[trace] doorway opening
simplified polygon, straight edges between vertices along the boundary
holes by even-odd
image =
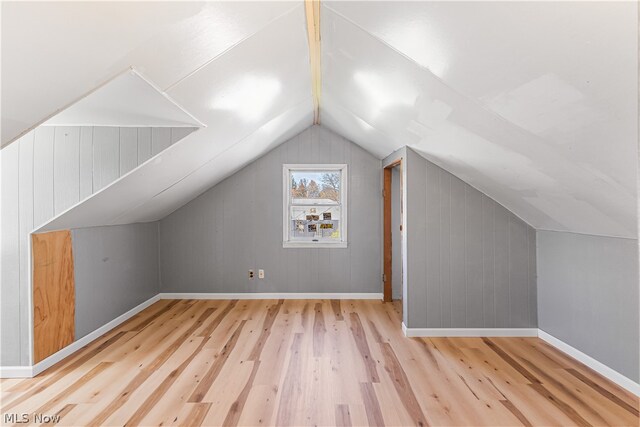
[[[383,231],[384,253],[383,280],[384,285],[383,292],[383,298],[385,302],[402,301],[403,296],[402,245],[402,161],[399,160],[383,168],[383,195],[384,199],[383,206]]]

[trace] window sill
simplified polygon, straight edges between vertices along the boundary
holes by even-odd
[[[343,248],[347,248],[348,244],[347,242],[332,243],[324,242],[312,242],[308,241],[300,242],[291,241],[283,242],[283,248],[336,248],[334,249]]]

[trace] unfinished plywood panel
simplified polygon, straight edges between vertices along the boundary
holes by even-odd
[[[38,362],[60,350],[73,342],[75,334],[75,295],[74,272],[71,231],[61,231],[39,234],[34,234],[32,238],[33,254],[33,294],[34,316],[34,363]]]

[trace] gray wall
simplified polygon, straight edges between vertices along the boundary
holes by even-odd
[[[393,154],[383,161],[384,165],[402,156],[404,162],[403,175],[405,218],[404,222],[405,254],[405,324],[411,328],[537,328],[537,318],[535,230],[495,201],[424,158],[410,148],[405,148]]]
[[[380,161],[356,145],[320,126],[314,126],[279,146],[162,220],[160,227],[161,267],[161,292],[357,292],[382,293],[381,270],[381,176]],[[348,249],[282,249],[283,186],[282,167],[284,163],[348,163]],[[247,270],[265,269],[266,279],[248,279]]]
[[[79,339],[159,293],[158,222],[150,223],[76,229],[72,230],[76,299],[75,338]]]
[[[1,366],[30,365],[28,319],[29,315],[28,296],[30,287],[29,232],[100,189],[178,140],[192,132],[195,128],[129,128],[107,127],[55,127],[41,126],[1,150],[1,214],[0,301],[1,320],[0,339],[1,346],[0,361]]]
[[[540,329],[585,353],[636,382],[640,382],[640,357],[638,247],[638,240],[604,237],[560,232],[538,231],[538,305]]]

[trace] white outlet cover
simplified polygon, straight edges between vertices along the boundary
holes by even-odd
[[[265,270],[261,269],[259,271],[259,277],[260,279],[264,279],[265,275],[264,271]]]

